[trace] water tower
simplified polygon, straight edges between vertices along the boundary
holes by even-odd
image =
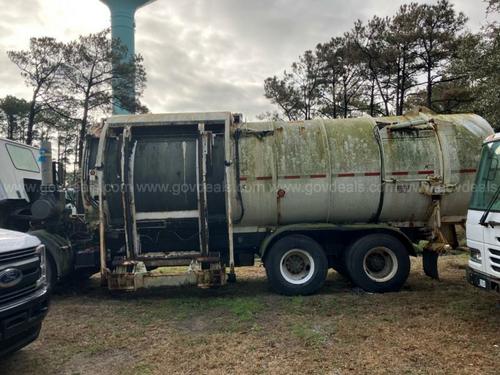
[[[111,12],[111,19],[112,37],[115,39],[119,39],[124,46],[128,48],[128,54],[127,59],[135,55],[135,14],[138,9],[157,0],[100,0],[108,6]],[[130,112],[120,107],[116,101],[113,106],[113,114],[126,114]],[[130,92],[130,97],[135,97],[135,93],[132,85]]]

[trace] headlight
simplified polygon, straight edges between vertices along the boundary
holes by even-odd
[[[479,249],[469,248],[470,252],[470,261],[481,264],[482,262],[482,255]]]
[[[41,245],[37,247],[36,251],[40,258],[40,277],[37,281],[37,287],[39,287],[47,285],[46,270],[46,250],[44,245]]]

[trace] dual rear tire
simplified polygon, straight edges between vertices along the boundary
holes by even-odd
[[[408,252],[404,245],[399,240],[392,236],[384,234],[372,234],[363,237],[353,243],[346,253],[345,262],[348,274],[353,283],[367,292],[377,293],[392,292],[399,291],[407,280],[410,270],[410,261]]]
[[[407,249],[399,240],[392,236],[385,234],[371,234],[362,237],[351,245],[343,256],[342,262],[343,266],[342,271],[354,284],[368,292],[380,293],[398,291],[405,283],[410,271],[410,261]],[[308,236],[297,234],[293,234],[279,239],[268,251],[265,263],[267,277],[272,289],[280,294],[289,295],[308,295],[316,292],[324,285],[328,270],[328,261],[324,250],[320,244]]]

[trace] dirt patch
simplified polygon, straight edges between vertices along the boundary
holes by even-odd
[[[71,357],[71,359],[65,363],[62,374],[67,375],[73,375],[77,374],[82,375],[89,375],[115,373],[119,374],[126,370],[130,364],[134,362],[134,360],[128,350],[108,350],[110,351],[96,352],[98,353],[87,352],[79,353]]]
[[[0,374],[159,374],[172,373],[299,374],[386,374],[468,373],[497,374],[500,351],[500,310],[497,304],[499,297],[467,286],[464,269],[467,259],[463,256],[448,256],[440,260],[441,282],[424,277],[419,259],[414,260],[410,277],[403,291],[389,294],[368,294],[356,289],[336,273],[331,272],[325,287],[320,294],[308,297],[283,297],[269,292],[262,267],[238,269],[238,283],[215,290],[188,288],[165,289],[132,295],[112,296],[99,288],[97,278],[80,290],[69,289],[55,296],[39,340],[25,349],[0,363]]]

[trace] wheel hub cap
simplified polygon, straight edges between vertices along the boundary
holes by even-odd
[[[300,249],[291,249],[282,256],[280,264],[280,271],[283,278],[288,282],[292,284],[298,285],[307,283],[313,276],[315,271],[315,264],[313,258],[307,251]]]

